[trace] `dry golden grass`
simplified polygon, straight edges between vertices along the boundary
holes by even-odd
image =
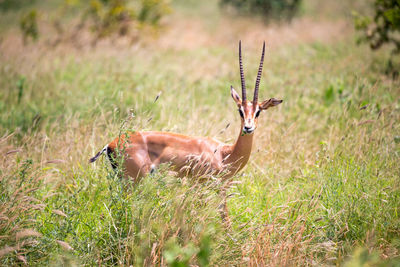
[[[399,83],[384,73],[388,51],[371,53],[367,47],[354,45],[352,26],[347,17],[331,18],[304,16],[287,25],[265,25],[256,20],[212,13],[209,19],[178,12],[166,20],[158,38],[145,38],[132,45],[126,40],[105,40],[92,47],[82,35],[80,48],[68,42],[53,47],[46,42],[52,38],[47,32],[39,42],[24,47],[14,27],[3,36],[0,46],[0,88],[0,132],[3,137],[0,141],[1,164],[0,185],[3,192],[0,204],[0,262],[7,265],[27,263],[33,265],[71,264],[96,265],[171,265],[181,263],[201,266],[203,261],[215,265],[287,266],[343,264],[358,246],[366,248],[366,262],[381,262],[388,264],[399,257],[398,237],[399,233],[399,138],[400,134]],[[239,86],[237,59],[237,43],[240,38],[244,44],[245,70],[249,89],[254,81],[262,41],[266,39],[268,50],[259,98],[279,97],[285,100],[281,106],[261,115],[250,162],[243,172],[234,179],[228,204],[233,225],[230,231],[225,230],[218,213],[220,184],[216,181],[202,184],[170,176],[164,169],[133,187],[126,181],[121,181],[109,168],[106,159],[89,166],[88,159],[119,133],[122,122],[129,118],[123,128],[137,130],[162,130],[213,137],[232,143],[238,134],[239,118],[229,94],[229,85]],[[24,76],[25,80],[20,103],[16,86]],[[353,254],[353,260],[364,259],[364,249]],[[158,102],[153,100],[161,92]]]

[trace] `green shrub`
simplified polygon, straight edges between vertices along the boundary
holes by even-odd
[[[140,9],[138,15],[138,21],[142,22],[143,23],[148,23],[153,25],[157,25],[162,17],[166,14],[170,12],[170,8],[167,1],[163,0],[141,0],[140,3],[141,1]]]
[[[277,19],[279,20],[284,19],[291,20],[298,10],[301,0],[220,0],[221,6],[228,5],[235,7],[240,13],[245,14],[256,14],[263,17],[267,20],[273,19]]]
[[[18,9],[32,5],[35,1],[36,0],[0,0],[0,11],[8,11]]]
[[[96,37],[94,41],[115,34],[122,36],[135,34],[139,28],[141,28],[145,25],[158,26],[161,18],[166,14],[170,12],[170,8],[167,0],[94,0],[90,1],[77,1],[73,2],[67,1],[65,6],[61,10],[64,12],[69,9],[77,8],[83,11],[78,12],[78,16],[80,16],[80,23],[76,29],[86,28],[85,26],[90,29]],[[60,25],[59,21],[56,25]]]
[[[20,20],[20,28],[22,32],[23,38],[24,43],[26,43],[29,38],[33,38],[31,39],[35,41],[38,39],[39,35],[39,31],[37,21],[37,16],[38,18],[37,11],[33,9],[23,15]]]
[[[59,7],[59,9],[52,23],[58,35],[55,44],[65,40],[76,41],[77,36],[81,30],[89,30],[94,36],[93,44],[99,39],[113,35],[122,36],[130,35],[136,38],[139,30],[146,26],[157,27],[162,17],[170,12],[170,8],[168,0],[97,0],[85,1],[77,0],[73,1],[69,0],[65,0]],[[33,10],[22,16],[20,26],[25,41],[30,37],[34,40],[38,39],[39,33],[37,21],[37,10]],[[65,17],[74,18],[79,18],[75,20],[70,21],[78,21],[77,25],[71,27],[71,23],[66,22]],[[72,31],[66,31],[67,28],[72,28]]]
[[[361,42],[368,42],[373,50],[380,48],[383,44],[388,43],[394,44],[395,47],[393,52],[398,53],[400,52],[400,0],[375,0],[374,7],[374,16],[368,16],[362,15],[355,13],[355,25],[356,29],[363,32],[362,37],[358,40]]]

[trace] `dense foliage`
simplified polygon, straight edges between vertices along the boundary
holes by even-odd
[[[28,39],[29,38],[33,38],[31,39],[35,41],[37,40],[39,36],[39,32],[37,20],[37,12],[36,10],[32,10],[22,16],[20,20],[20,30],[22,31],[24,44],[25,43],[26,43]]]
[[[51,20],[46,22],[53,25],[57,33],[56,43],[67,40],[74,40],[81,31],[88,30],[93,33],[94,38],[92,43],[96,43],[99,39],[113,35],[122,36],[129,36],[136,40],[139,34],[139,30],[145,26],[158,27],[161,17],[170,12],[170,7],[167,0],[104,0],[82,1],[78,0],[74,1],[66,0],[59,6],[57,13]],[[37,20],[38,18],[36,10],[31,10],[22,16],[20,26],[25,41],[29,37],[35,40],[39,37],[39,32]],[[72,21],[66,21],[64,17],[73,17]],[[42,16],[46,18],[52,16]],[[71,27],[76,21],[75,25]]]
[[[380,48],[383,44],[387,43],[394,44],[395,47],[393,51],[396,53],[400,53],[400,0],[375,0],[374,7],[374,16],[368,16],[356,14],[356,21],[355,19],[356,28],[364,33],[360,41],[369,42],[371,48],[376,49]]]
[[[230,5],[236,8],[240,12],[244,14],[255,14],[261,16],[267,20],[274,19],[279,19],[277,20],[285,19],[289,20],[295,15],[299,8],[301,0],[221,0],[221,5]]]
[[[35,3],[37,1],[33,0],[0,0],[0,11],[9,11],[22,8],[23,7],[29,6]]]

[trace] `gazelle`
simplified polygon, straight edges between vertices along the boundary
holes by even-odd
[[[101,154],[106,152],[113,166],[116,167],[114,159],[118,156],[118,151],[123,151],[124,161],[124,174],[135,179],[145,176],[156,169],[159,164],[166,163],[170,163],[172,168],[181,176],[191,176],[200,177],[210,175],[219,175],[224,178],[229,178],[241,170],[248,161],[251,153],[254,134],[259,116],[262,111],[282,103],[282,100],[278,100],[274,98],[258,103],[258,94],[263,65],[265,50],[265,41],[264,43],[252,101],[248,101],[246,97],[246,87],[242,61],[241,42],[239,42],[239,60],[242,94],[242,99],[231,85],[231,96],[236,103],[241,120],[241,125],[238,138],[235,144],[231,145],[220,142],[211,138],[203,137],[193,137],[174,133],[150,131],[146,132],[134,132],[122,135],[107,145],[89,161],[94,163]]]

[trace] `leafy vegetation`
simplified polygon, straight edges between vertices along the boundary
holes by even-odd
[[[244,14],[258,15],[262,17],[267,20],[275,19],[282,20],[291,20],[298,10],[302,0],[244,0],[221,0],[221,5],[229,5],[235,7],[239,11]]]
[[[124,36],[131,36],[132,40],[138,39],[138,30],[147,25],[154,27],[158,26],[162,17],[171,11],[169,4],[166,0],[117,0],[69,1],[67,0],[59,4],[57,15],[52,17],[54,18],[47,22],[53,26],[57,34],[56,44],[62,41],[74,41],[82,31],[89,30],[93,33],[94,37],[92,43],[94,44],[102,38],[109,37],[113,35]],[[38,38],[37,14],[38,10],[34,9],[26,12],[21,19],[20,25],[24,38],[31,37],[35,40]],[[63,17],[68,16],[73,17],[72,21],[66,21]],[[68,32],[67,28],[74,28]],[[53,10],[48,12],[55,12]]]
[[[139,265],[201,266],[226,265],[333,265],[358,266],[362,264],[394,266],[399,265],[400,235],[399,205],[400,201],[400,124],[399,80],[385,76],[385,62],[392,54],[386,48],[372,53],[367,45],[355,46],[354,32],[340,28],[340,35],[328,40],[325,33],[338,21],[319,22],[317,31],[312,21],[301,31],[297,28],[269,28],[261,23],[243,31],[240,27],[248,23],[244,17],[237,25],[237,19],[186,16],[183,11],[171,20],[169,34],[136,48],[103,44],[93,48],[89,44],[83,51],[64,43],[52,51],[42,41],[23,47],[13,30],[3,35],[0,50],[0,155],[0,264],[7,266],[27,263],[34,266],[75,265],[135,266]],[[269,48],[260,89],[260,98],[278,97],[285,100],[282,105],[261,115],[250,162],[242,172],[229,181],[213,180],[200,182],[190,179],[181,179],[168,172],[168,165],[134,185],[113,171],[105,157],[90,166],[88,159],[120,133],[129,130],[159,130],[214,137],[222,141],[233,142],[239,131],[239,116],[229,94],[229,85],[240,87],[237,62],[237,44],[227,32],[226,24],[239,29],[235,36],[242,36],[247,81],[254,81],[257,71],[261,44],[253,40],[261,32],[279,32],[278,38],[268,35]],[[218,211],[222,200],[218,191],[229,185],[228,207],[233,229],[225,228]],[[199,4],[197,12],[209,14],[208,4]],[[219,20],[222,26],[207,27],[207,22]],[[286,43],[282,31],[292,38]],[[179,42],[176,33],[188,42]],[[315,39],[308,39],[311,30]],[[199,29],[194,37],[192,29]]]
[[[23,7],[29,6],[33,4],[34,4],[35,0],[1,0],[0,3],[0,11],[7,11],[12,10],[19,9]]]
[[[373,16],[363,15],[356,14],[355,24],[357,29],[363,32],[363,35],[360,41],[364,41],[369,43],[372,49],[378,49],[384,44],[393,44],[394,48],[393,53],[400,53],[400,1],[396,0],[376,0],[374,4],[374,12]]]
[[[26,41],[30,38],[35,41],[39,38],[39,32],[37,20],[37,11],[34,9],[25,14],[21,17],[20,24],[20,28],[22,32],[24,44],[28,42]]]

